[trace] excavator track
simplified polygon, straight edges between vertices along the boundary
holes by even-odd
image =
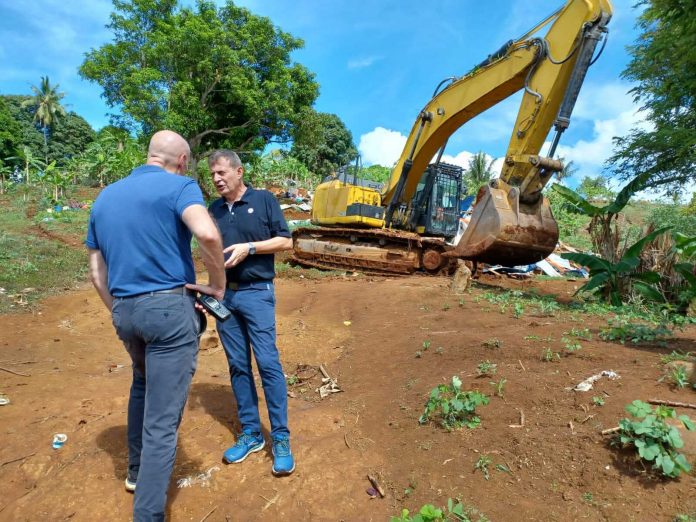
[[[293,233],[293,252],[291,258],[294,263],[305,266],[331,270],[359,271],[371,275],[403,276],[422,271],[428,274],[436,275],[449,272],[455,267],[456,260],[442,255],[452,248],[440,237],[423,237],[414,233],[394,230],[321,227],[306,227],[297,229]]]

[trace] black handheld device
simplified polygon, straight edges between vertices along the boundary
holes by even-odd
[[[196,301],[203,306],[213,317],[222,322],[226,321],[231,315],[230,310],[213,297],[205,294],[200,294]]]

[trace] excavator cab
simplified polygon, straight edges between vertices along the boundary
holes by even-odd
[[[421,177],[414,196],[406,212],[407,229],[414,231],[422,235],[441,237],[449,240],[457,233],[459,217],[459,202],[462,196],[462,181],[463,169],[458,166],[440,162],[428,166]]]

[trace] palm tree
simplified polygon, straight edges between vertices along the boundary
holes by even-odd
[[[469,161],[469,165],[468,168],[464,174],[464,180],[469,194],[475,195],[482,186],[488,183],[495,174],[492,167],[495,159],[488,160],[486,154],[482,151],[473,155]]]
[[[579,169],[572,160],[567,162],[566,162],[564,157],[558,157],[557,159],[561,162],[563,166],[562,170],[556,173],[556,178],[558,182],[562,184],[564,180],[573,176]]]
[[[34,120],[41,126],[44,137],[45,153],[47,157],[47,150],[48,132],[59,116],[65,116],[66,112],[60,101],[66,94],[58,91],[59,84],[51,85],[48,76],[42,76],[40,85],[39,87],[32,85],[31,88],[34,94],[33,97],[22,103],[23,107],[31,106],[35,107],[35,111]]]

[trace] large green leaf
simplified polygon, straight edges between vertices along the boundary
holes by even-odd
[[[646,283],[655,284],[659,283],[661,278],[659,274],[653,271],[640,272],[642,273],[633,274],[631,277],[638,280],[642,281]]]
[[[590,292],[604,285],[610,277],[610,273],[605,271],[598,273],[593,276],[582,286],[578,290],[578,292]]]
[[[694,265],[690,263],[677,263],[674,267],[677,272],[692,286],[696,286],[696,275],[694,275]]]
[[[621,261],[631,258],[638,258],[646,244],[650,243],[658,236],[664,233],[672,228],[671,226],[667,226],[653,231],[637,241],[627,249],[622,258]]]
[[[651,301],[658,302],[665,302],[666,300],[663,294],[654,286],[641,281],[635,281],[633,284],[633,288],[646,298]]]
[[[556,191],[574,206],[578,212],[591,216],[601,215],[603,209],[592,204],[575,191],[558,183],[554,184],[551,188]]]
[[[637,192],[645,188],[647,182],[650,176],[650,173],[644,173],[635,178],[624,187],[622,189],[611,204],[602,208],[603,213],[618,214],[628,203],[631,197]]]
[[[652,412],[652,408],[649,404],[639,400],[634,400],[630,405],[626,406],[625,410],[633,416],[640,418],[644,417]]]
[[[640,263],[640,259],[636,257],[632,257],[630,258],[624,258],[618,263],[613,266],[613,271],[620,273],[625,273],[634,271]]]

